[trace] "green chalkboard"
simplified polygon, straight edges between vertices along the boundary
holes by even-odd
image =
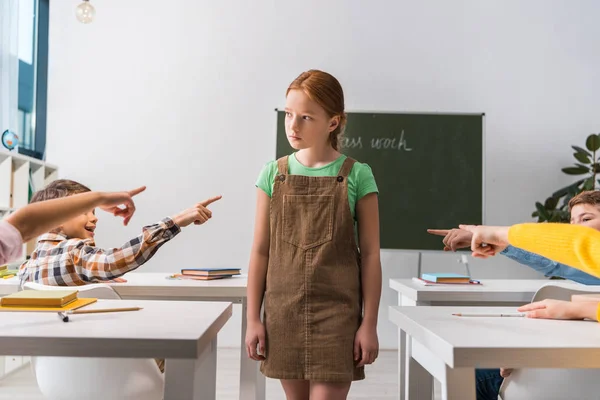
[[[454,114],[364,113],[349,113],[342,151],[349,156],[370,165],[379,188],[381,247],[389,249],[428,250],[441,250],[441,240],[426,233],[426,228],[442,228],[455,227],[460,223],[481,224],[483,213],[483,136],[484,114]],[[277,158],[294,152],[288,142],[285,133],[285,112],[277,111]]]

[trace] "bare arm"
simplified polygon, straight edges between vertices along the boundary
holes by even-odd
[[[269,215],[270,203],[270,199],[268,195],[260,189],[257,188],[257,200],[255,218],[254,238],[251,251],[248,275],[248,296],[247,317],[248,323],[255,322],[260,322],[260,311],[263,299],[269,255],[270,237],[270,219]]]
[[[361,258],[361,281],[363,301],[363,320],[355,336],[354,345],[354,357],[358,367],[373,363],[378,356],[379,346],[377,334],[377,324],[382,281],[382,276],[380,258],[380,244],[378,198],[374,192],[365,196],[358,201],[356,208]]]
[[[128,192],[89,192],[62,198],[29,204],[10,215],[6,220],[20,232],[24,243],[29,240],[58,226],[68,220],[98,207],[106,208],[115,215],[122,216],[126,225],[134,212],[135,208],[132,197],[145,190],[145,186]],[[124,209],[116,209],[117,205],[125,205]]]
[[[265,345],[266,335],[264,326],[261,321],[260,316],[260,311],[264,296],[266,276],[269,258],[270,236],[270,199],[268,195],[257,187],[257,200],[255,216],[255,224],[253,244],[251,251],[248,275],[247,296],[247,329],[245,342],[247,353],[250,358],[258,361],[265,359]],[[257,351],[259,347],[260,353]]]
[[[359,239],[362,263],[361,274],[361,278],[364,306],[364,315],[363,324],[367,324],[376,328],[378,318],[379,304],[381,295],[382,277],[380,257],[380,243],[379,220],[378,199],[377,194],[371,193],[360,199],[357,204],[357,212]]]

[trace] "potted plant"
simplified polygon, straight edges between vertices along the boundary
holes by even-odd
[[[600,134],[592,134],[587,137],[585,145],[586,149],[576,146],[571,147],[576,151],[573,155],[577,161],[574,166],[566,167],[561,170],[567,175],[584,176],[568,186],[556,191],[542,203],[536,202],[536,210],[532,213],[532,217],[537,218],[537,222],[570,222],[570,217],[568,207],[569,201],[576,195],[587,190],[595,190],[600,182],[596,177],[600,170],[600,138]]]

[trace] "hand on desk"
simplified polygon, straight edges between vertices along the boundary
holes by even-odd
[[[564,320],[577,320],[586,319],[597,320],[597,312],[599,303],[597,301],[583,302],[573,302],[548,299],[542,301],[531,303],[518,308],[518,312],[525,312],[529,318],[555,319]]]

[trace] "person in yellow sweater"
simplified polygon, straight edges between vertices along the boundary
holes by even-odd
[[[551,223],[524,223],[508,227],[496,226],[483,226],[461,225],[460,228],[467,230],[473,234],[471,248],[474,257],[487,258],[494,255],[509,244],[514,246],[581,270],[589,274],[600,277],[600,232],[587,226]],[[600,321],[600,302],[586,302],[576,303],[554,300],[545,300],[520,307],[518,311],[527,313],[528,317],[535,318],[558,319],[590,319]]]

